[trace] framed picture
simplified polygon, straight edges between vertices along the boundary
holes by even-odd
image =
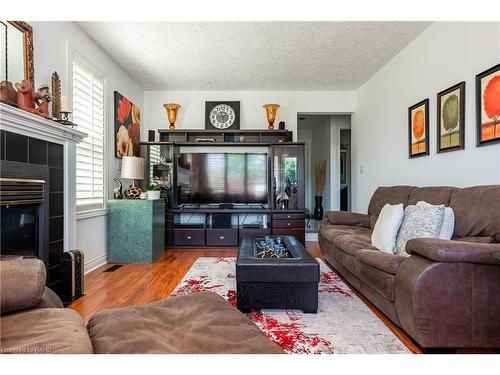
[[[477,145],[480,146],[500,142],[500,64],[499,64],[481,73],[476,76],[476,110],[477,132]]]
[[[437,153],[464,149],[465,115],[465,82],[463,81],[437,94]]]
[[[224,130],[228,129],[232,130],[240,128],[240,101],[205,101],[205,129],[212,129]]]
[[[412,106],[408,110],[408,130],[409,152],[409,158],[412,158],[422,156],[429,155],[429,100],[428,98]]]
[[[128,99],[118,92],[114,90],[114,103],[115,147],[115,155],[118,159],[124,156],[140,156],[140,133],[141,129],[140,118],[140,109]]]

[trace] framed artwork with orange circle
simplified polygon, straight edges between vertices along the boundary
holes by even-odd
[[[429,155],[429,100],[428,98],[408,108],[408,131],[409,153],[409,158],[413,158],[422,156]]]
[[[500,64],[499,64],[481,73],[476,76],[476,111],[477,133],[477,145],[480,146],[500,142]]]

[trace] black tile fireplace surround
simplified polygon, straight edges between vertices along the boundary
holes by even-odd
[[[57,292],[59,288],[60,278],[60,262],[64,247],[64,194],[63,190],[64,182],[64,160],[63,145],[1,130],[0,143],[0,177],[4,178],[27,179],[46,180],[43,203],[35,208],[38,222],[43,225],[37,226],[43,233],[38,233],[37,256],[45,263],[47,270],[47,285]],[[11,214],[15,215],[16,211],[11,209]],[[3,217],[7,217],[8,213],[4,211]],[[26,236],[30,234],[25,232]]]

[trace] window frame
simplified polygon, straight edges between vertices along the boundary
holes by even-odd
[[[103,105],[104,107],[103,126],[103,202],[102,207],[86,209],[78,209],[76,194],[77,194],[76,185],[76,174],[75,177],[75,208],[77,220],[105,215],[107,214],[108,164],[109,151],[108,138],[108,124],[109,110],[108,106],[109,102],[108,96],[108,75],[106,74],[81,53],[75,49],[69,44],[67,44],[67,75],[68,79],[67,86],[67,91],[68,95],[71,99],[71,109],[73,109],[73,64],[76,60],[77,63],[86,67],[94,73],[103,78]],[[75,169],[77,156],[75,154]],[[78,148],[78,143],[75,147]]]

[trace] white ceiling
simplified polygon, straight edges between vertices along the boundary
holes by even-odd
[[[146,90],[353,90],[360,86],[418,35],[429,26],[430,22],[190,22],[186,23],[164,22],[78,22],[79,26],[106,52]]]

